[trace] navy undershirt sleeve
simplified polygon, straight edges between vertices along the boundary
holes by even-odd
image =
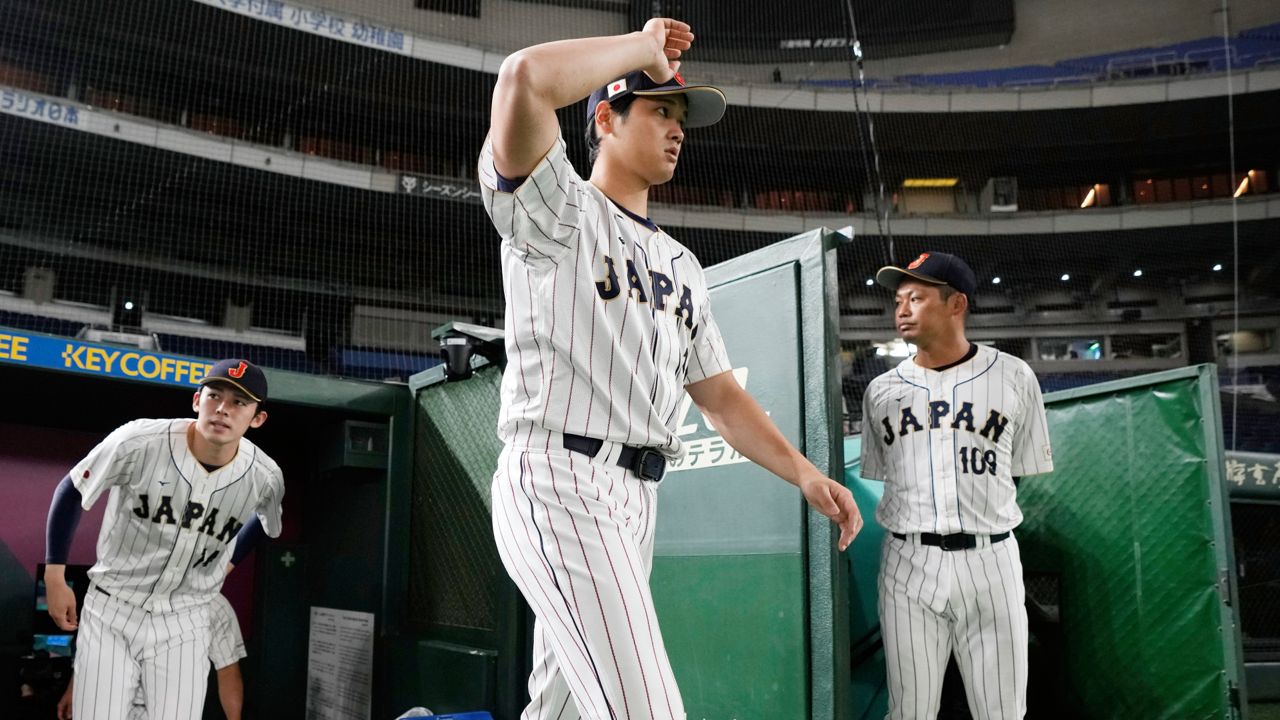
[[[83,513],[82,504],[82,496],[68,474],[59,484],[54,492],[47,520],[46,535],[46,564],[66,564],[74,534]]]
[[[237,532],[235,549],[230,560],[232,564],[239,565],[241,562],[265,534],[264,530],[257,515],[255,515]]]
[[[495,175],[497,178],[498,190],[505,193],[513,193],[527,180],[527,176],[514,179],[507,179],[495,170]]]

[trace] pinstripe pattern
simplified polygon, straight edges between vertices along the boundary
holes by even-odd
[[[947,660],[954,653],[967,690],[970,712],[976,720],[1022,718],[1026,709],[1027,649],[1028,632],[1020,558],[1015,537],[995,544],[984,542],[976,549],[946,552],[936,547],[918,545],[911,536],[902,541],[889,534],[882,545],[878,600],[886,654],[890,698],[888,719],[893,720],[937,717]]]
[[[247,656],[238,622],[229,602],[222,594],[217,594],[208,606],[209,626],[209,641],[208,658],[215,669],[222,669],[235,663]],[[146,697],[142,686],[138,685],[134,694],[128,720],[148,720]]]
[[[144,610],[164,612],[207,603],[222,586],[228,546],[240,525],[256,512],[267,535],[277,537],[280,531],[283,482],[278,465],[246,439],[241,439],[239,451],[231,463],[210,474],[200,465],[187,448],[186,432],[191,420],[136,420],[114,431],[71,470],[70,476],[83,497],[83,507],[88,510],[102,493],[108,492],[108,503],[97,545],[97,560],[89,573],[91,579],[119,599],[141,606]],[[200,515],[188,518],[184,513],[198,504]]]
[[[221,669],[230,666],[248,655],[234,610],[225,596],[220,593],[215,595],[209,606],[210,644],[208,656],[215,669]]]
[[[134,704],[135,688],[140,686],[150,715],[159,718],[193,718],[202,715],[208,669],[209,626],[207,605],[198,605],[167,613],[152,613],[91,588],[86,595],[77,636],[77,650],[74,662],[73,716],[79,720],[123,720],[137,713]]]
[[[922,368],[911,358],[871,382],[865,395],[861,475],[885,481],[885,492],[875,516],[886,529],[878,588],[890,697],[888,719],[933,718],[939,711],[942,678],[953,651],[965,683],[971,712],[977,720],[1019,718],[1025,714],[1028,634],[1021,564],[1015,537],[993,544],[988,536],[1012,530],[1022,521],[1013,478],[1053,470],[1047,421],[1038,381],[1025,362],[988,347],[978,347],[972,358],[938,371]],[[918,542],[920,533],[967,533],[979,536],[976,549],[947,551]]]
[[[493,526],[503,564],[536,613],[534,663],[529,682],[531,701],[521,718],[685,718],[682,702],[667,657],[648,585],[655,526],[655,488],[623,470],[565,451],[548,451],[545,447],[504,449],[493,481]]]
[[[864,425],[861,475],[886,481],[885,494],[876,514],[877,522],[892,532],[976,533],[993,534],[1011,530],[1021,521],[1013,478],[1052,471],[1052,462],[1047,422],[1040,387],[1032,371],[1021,359],[981,345],[972,359],[941,372],[921,368],[909,357],[896,368],[872,380],[863,398]],[[957,454],[963,449],[995,458],[995,472],[973,473],[972,456],[963,464]],[[983,433],[994,412],[1008,421],[997,437],[994,430]],[[942,401],[947,407],[934,428],[930,421],[931,403]],[[962,414],[968,406],[972,421]]]
[[[502,239],[507,367],[503,382],[499,431],[504,441],[515,441],[530,425],[632,445],[654,446],[672,458],[681,456],[683,444],[674,431],[674,419],[685,385],[732,369],[720,333],[711,312],[704,271],[691,252],[661,230],[655,232],[633,219],[575,172],[565,154],[563,140],[559,140],[515,193],[499,193],[488,140],[477,163],[485,206]],[[596,284],[609,278],[606,257],[612,264],[618,291],[613,299],[602,299]]]
[[[502,240],[507,365],[503,379],[499,434],[506,446],[493,483],[493,530],[504,565],[537,615],[533,669],[529,682],[531,700],[523,719],[684,718],[684,710],[659,631],[648,582],[653,546],[656,489],[611,463],[623,445],[654,447],[673,460],[686,451],[675,426],[687,399],[684,386],[732,369],[711,311],[705,275],[694,255],[664,232],[628,214],[573,171],[560,138],[514,193],[500,192],[488,139],[477,164],[485,206]],[[596,459],[563,450],[563,432],[605,441]]]
[[[90,591],[77,643],[75,707],[102,705],[106,717],[121,717],[114,708],[127,708],[140,680],[151,717],[192,717],[189,707],[202,707],[209,657],[209,603],[219,594],[235,533],[255,513],[269,536],[279,536],[284,488],[278,465],[243,437],[233,461],[210,473],[190,454],[186,434],[191,419],[136,420],[114,431],[73,468],[70,474],[88,510],[104,492],[108,502],[97,544],[97,561],[88,574],[96,590]],[[89,611],[91,600],[111,610],[106,619]]]

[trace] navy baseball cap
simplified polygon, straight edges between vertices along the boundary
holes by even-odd
[[[587,122],[592,122],[596,108],[601,101],[608,101],[611,106],[620,99],[631,96],[648,97],[684,94],[688,104],[684,126],[688,128],[704,127],[716,124],[724,115],[727,103],[724,93],[718,88],[708,85],[686,85],[681,75],[677,73],[665,83],[657,83],[643,71],[637,70],[611,82],[593,92],[587,103]]]
[[[223,383],[232,385],[257,402],[262,403],[266,401],[268,392],[268,384],[264,373],[260,368],[246,360],[236,358],[221,360],[215,363],[200,381],[199,385],[208,385],[214,383]]]
[[[919,257],[904,268],[893,266],[882,267],[876,274],[876,283],[895,291],[903,280],[909,278],[935,285],[947,285],[964,294],[972,301],[977,284],[976,277],[971,268],[959,257],[951,254],[933,251],[923,252]]]

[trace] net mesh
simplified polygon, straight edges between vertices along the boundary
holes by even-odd
[[[1029,360],[1047,391],[1204,361],[1221,365],[1226,445],[1255,453],[1280,453],[1280,325],[1278,219],[1280,7],[1269,0],[1154,3],[1081,0],[1073,3],[831,0],[709,2],[688,0],[327,0],[324,7],[277,0],[147,0],[110,4],[0,0],[0,326],[72,337],[120,329],[140,345],[197,357],[245,356],[274,368],[359,378],[402,379],[440,361],[430,330],[451,319],[498,326],[503,310],[497,238],[479,202],[473,162],[484,138],[495,72],[506,54],[537,41],[632,31],[655,13],[686,18],[699,36],[681,72],[725,87],[731,106],[720,126],[690,131],[675,180],[653,191],[652,217],[710,265],[820,225],[851,228],[855,240],[839,251],[846,428],[857,431],[861,387],[911,349],[895,340],[888,293],[868,282],[880,264],[908,262],[928,249],[960,253],[980,278],[969,335]],[[559,112],[573,163],[587,175],[582,102]]]

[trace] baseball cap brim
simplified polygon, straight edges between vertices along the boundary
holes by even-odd
[[[256,402],[262,402],[261,398],[259,397],[239,383],[231,379],[224,377],[206,377],[199,382],[200,385],[210,385],[214,383],[225,383],[234,387]]]
[[[689,128],[707,127],[718,123],[724,115],[727,107],[727,99],[721,89],[708,85],[690,85],[675,87],[633,91],[632,95],[651,97],[684,94],[688,104],[684,127]]]
[[[893,266],[885,266],[877,271],[875,279],[878,284],[888,289],[896,291],[903,279],[909,277],[933,285],[947,285],[947,282],[930,276]]]

